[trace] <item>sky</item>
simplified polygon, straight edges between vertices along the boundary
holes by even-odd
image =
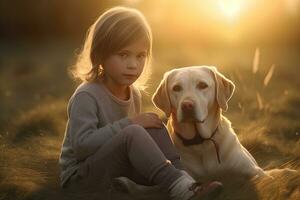
[[[190,0],[88,0],[84,1],[78,0],[66,0],[62,1],[56,0],[31,0],[14,2],[7,0],[3,0],[0,4],[0,41],[21,41],[50,40],[54,38],[69,40],[82,40],[88,28],[103,11],[111,7],[119,5],[127,6],[137,8],[143,12],[151,25],[154,34],[158,40],[162,40],[192,42],[199,42],[204,45],[270,45],[283,45],[296,46],[300,44],[300,0]]]

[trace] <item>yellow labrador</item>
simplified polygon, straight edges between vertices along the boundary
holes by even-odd
[[[223,76],[215,67],[203,66],[191,66],[191,67],[177,68],[165,73],[163,79],[157,89],[152,98],[153,103],[167,115],[170,119],[168,124],[172,126],[170,131],[171,137],[175,145],[180,153],[184,164],[187,169],[193,176],[199,177],[215,177],[230,171],[250,177],[258,175],[265,175],[264,171],[260,168],[253,157],[240,143],[228,119],[222,115],[222,110],[226,111],[228,107],[227,103],[233,94],[235,87],[232,81]]]

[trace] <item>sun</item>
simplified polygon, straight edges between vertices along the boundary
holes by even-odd
[[[236,19],[241,12],[242,9],[245,5],[245,1],[247,0],[219,0],[218,3],[220,9],[223,15],[229,19],[232,20]]]

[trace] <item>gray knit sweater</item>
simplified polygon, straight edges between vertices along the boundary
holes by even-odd
[[[141,112],[141,95],[138,89],[133,86],[130,86],[130,99],[125,101],[116,97],[100,82],[94,83],[81,83],[69,100],[67,112],[68,118],[64,139],[61,149],[61,153],[59,163],[61,170],[61,186],[63,187],[68,179],[78,168],[80,163],[93,154],[122,129],[132,122],[128,118]]]

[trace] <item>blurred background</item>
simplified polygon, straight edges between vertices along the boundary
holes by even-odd
[[[260,68],[267,70],[274,64],[275,72],[288,66],[297,71],[299,66],[300,30],[300,0],[294,0],[183,0],[126,0],[122,1],[114,0],[66,0],[62,1],[54,0],[40,0],[14,1],[2,0],[0,4],[0,40],[1,104],[1,111],[0,124],[4,125],[12,114],[33,106],[48,98],[69,97],[73,86],[67,74],[67,67],[75,63],[76,56],[83,44],[87,30],[102,12],[113,6],[122,5],[137,8],[143,12],[148,20],[153,30],[154,40],[154,59],[153,70],[154,74],[163,72],[173,67],[192,65],[215,65],[227,71],[231,74],[240,68],[251,68],[256,51],[256,61]],[[299,78],[295,76],[289,77],[286,73],[286,80]],[[292,76],[297,74],[293,71]]]
[[[143,12],[148,20],[153,30],[154,40],[154,60],[153,69],[154,73],[160,73],[174,67],[192,65],[215,65],[227,71],[231,74],[240,68],[252,68],[255,50],[257,54],[257,64],[263,69],[268,70],[274,63],[275,73],[288,66],[297,71],[299,66],[300,30],[300,0],[294,0],[183,0],[123,0],[88,0],[84,1],[76,0],[39,0],[13,1],[4,0],[0,2],[0,60],[1,84],[0,88],[1,100],[1,112],[0,123],[2,128],[12,114],[36,105],[48,98],[69,97],[73,86],[67,74],[67,67],[75,63],[76,56],[83,44],[87,30],[102,12],[113,6],[122,5],[137,8]],[[286,81],[292,79],[299,79],[294,71],[291,77],[286,74]]]
[[[154,38],[153,51],[152,77],[149,82],[148,95],[143,95],[144,111],[160,112],[154,108],[150,100],[151,95],[160,82],[164,72],[175,67],[195,65],[214,65],[237,85],[236,90],[225,115],[233,122],[233,126],[246,147],[256,144],[260,147],[251,152],[263,167],[286,166],[299,167],[300,126],[299,122],[300,114],[299,74],[300,70],[300,0],[130,0],[25,0],[0,0],[0,153],[0,167],[4,169],[0,176],[3,180],[0,184],[0,199],[10,195],[6,191],[17,187],[27,194],[36,189],[38,185],[57,181],[57,161],[66,121],[66,108],[68,100],[78,83],[72,80],[68,74],[68,68],[76,62],[76,56],[82,47],[88,27],[108,8],[121,5],[136,8],[143,12],[152,28]],[[272,139],[268,142],[266,136]],[[16,156],[20,159],[10,159]],[[286,146],[292,147],[287,151]]]

